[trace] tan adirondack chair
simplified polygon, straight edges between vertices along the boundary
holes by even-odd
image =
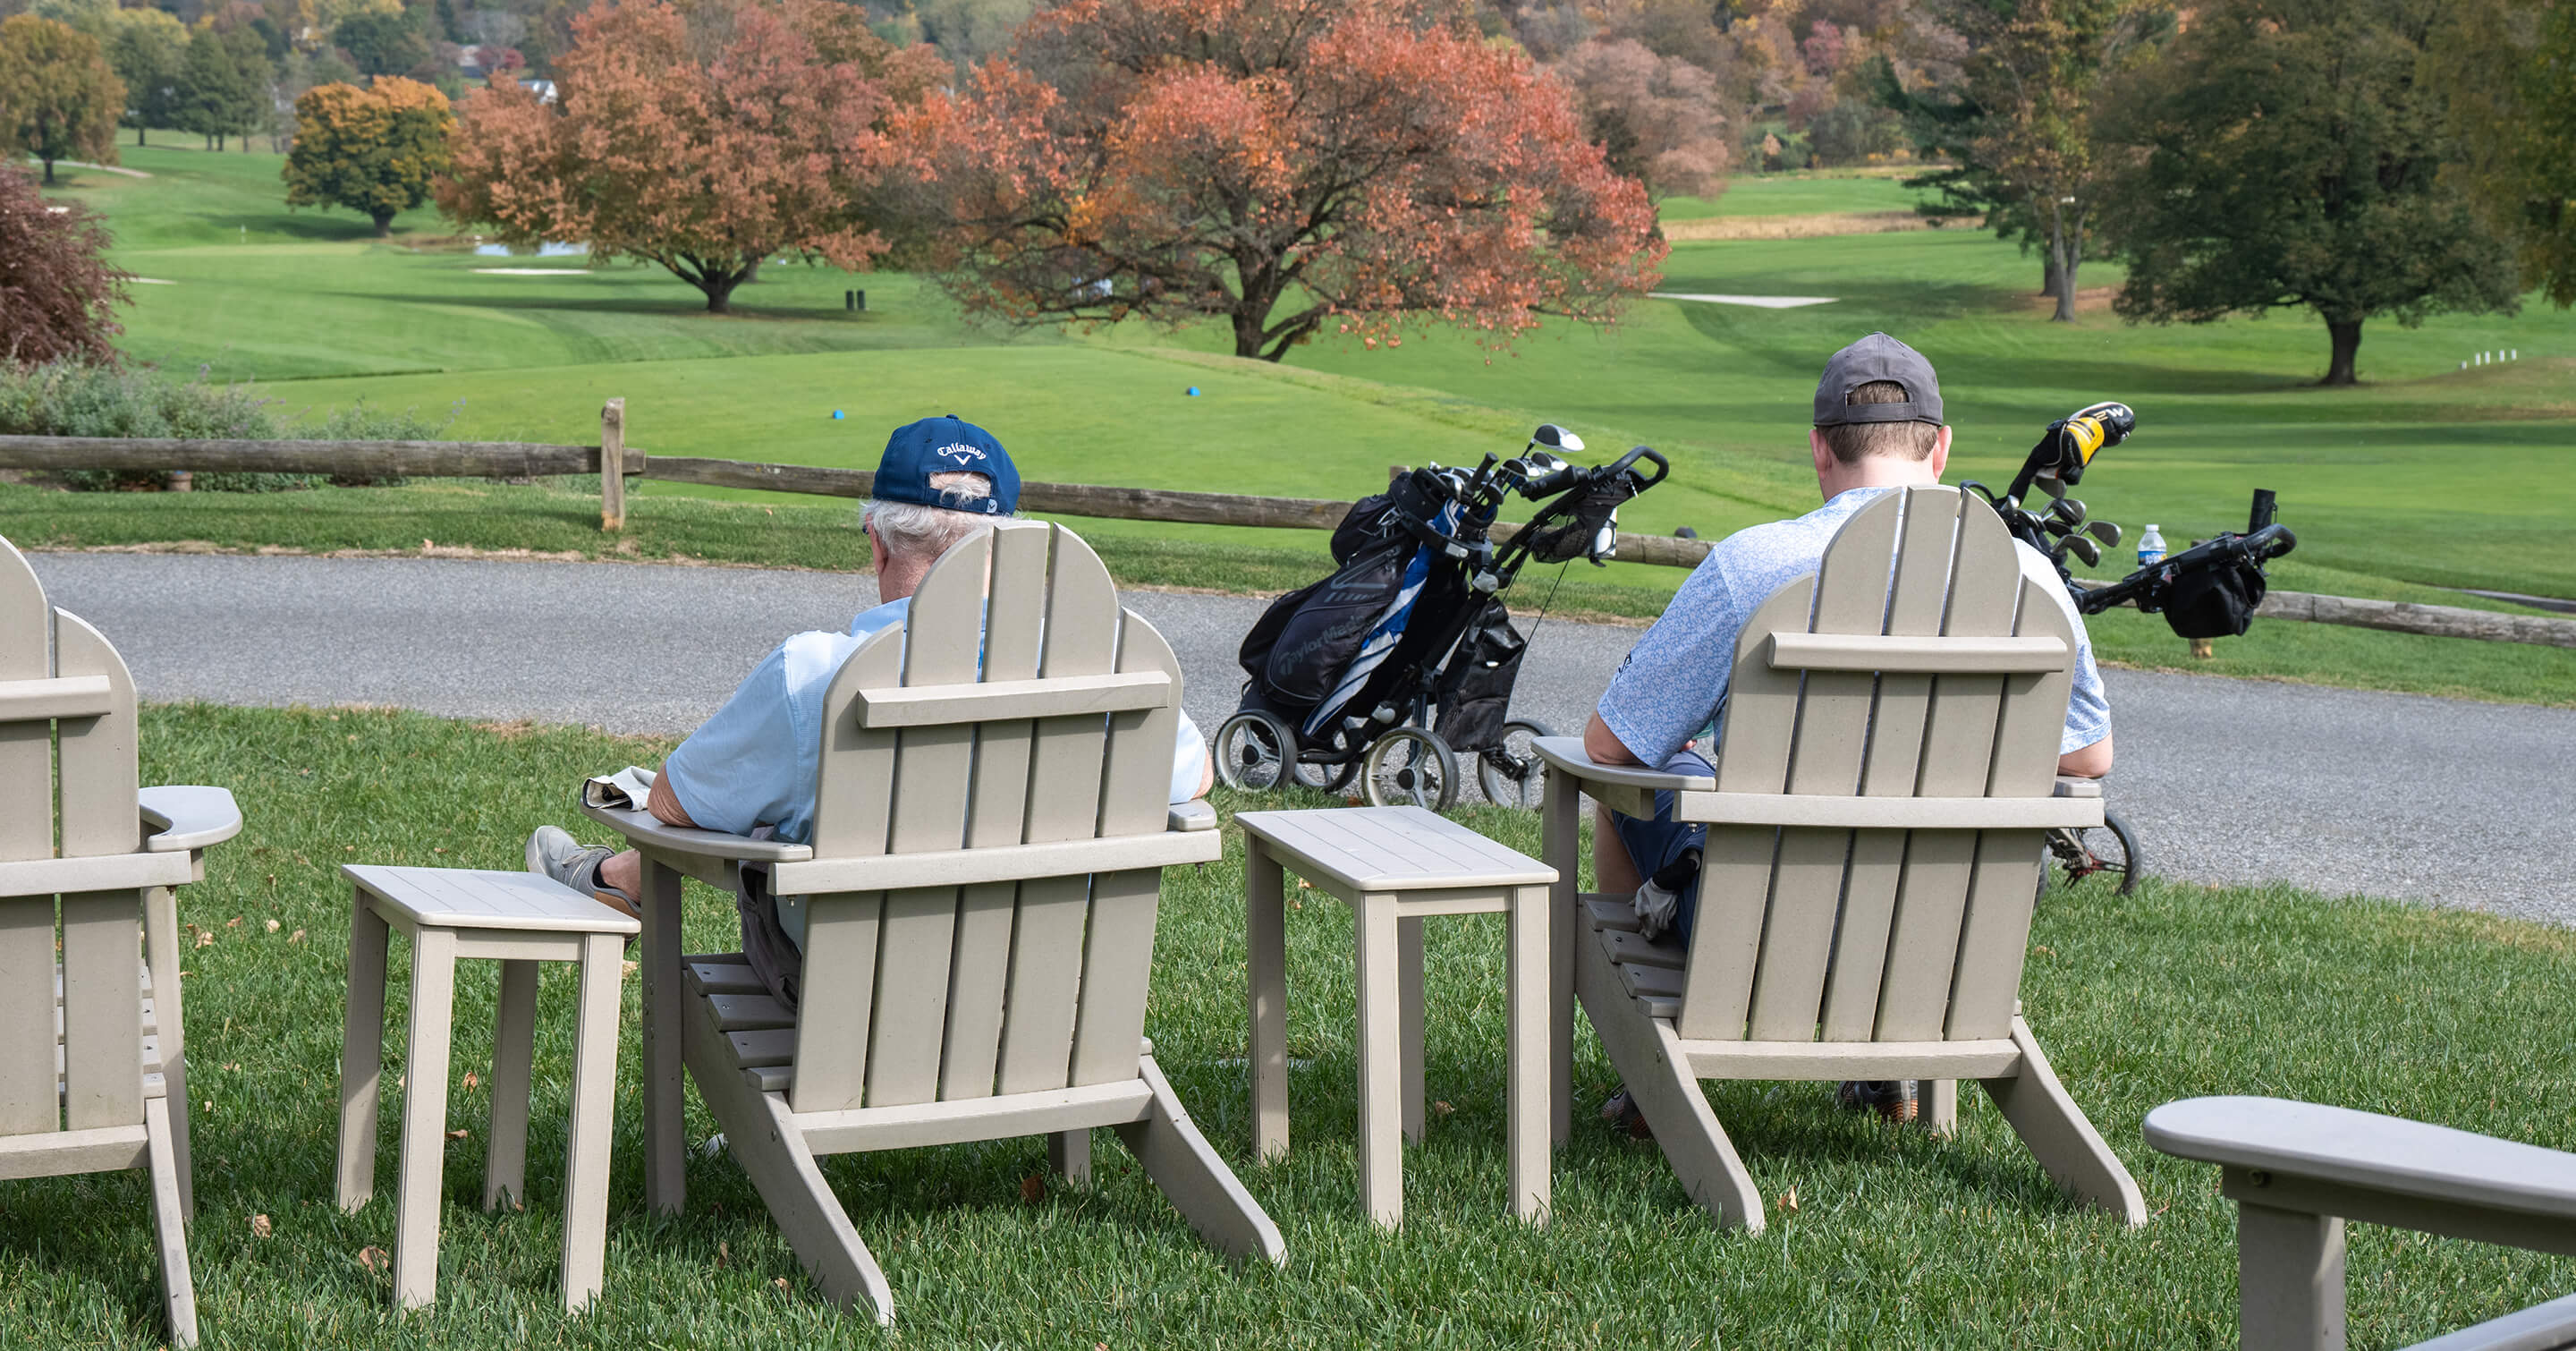
[[[1211,1244],[1229,1254],[1285,1261],[1280,1233],[1197,1131],[1142,1041],[1162,867],[1219,858],[1222,839],[1204,802],[1173,809],[1166,801],[1182,680],[1168,644],[1142,617],[1120,608],[1108,572],[1085,543],[1060,526],[1014,521],[960,542],[936,563],[914,596],[907,625],[881,632],[849,657],[827,692],[814,839],[809,847],[667,828],[643,813],[587,808],[645,853],[648,1038],[664,1016],[681,1020],[688,1072],[783,1231],[828,1298],[892,1319],[890,1287],[814,1163],[817,1155],[1048,1134],[1058,1167],[1084,1172],[1090,1128],[1111,1125],[1164,1193]],[[764,863],[777,894],[808,896],[801,1005],[791,1012],[766,992],[739,955],[688,959],[685,973],[654,964],[675,947],[680,873],[726,886],[742,862]],[[646,1144],[663,1203],[676,1208],[676,1123],[666,1119]]]
[[[1933,1125],[1949,1127],[1957,1079],[1977,1078],[2052,1178],[2073,1194],[2141,1224],[2145,1209],[2134,1182],[2054,1076],[2017,1000],[2046,827],[2099,824],[2099,796],[2057,795],[2055,766],[2076,648],[2062,610],[2018,569],[2010,536],[1987,505],[1950,487],[1922,487],[1886,494],[1843,523],[1814,576],[1785,585],[1759,608],[1737,642],[1713,779],[1595,765],[1575,738],[1541,739],[1537,750],[1561,777],[1546,796],[1544,856],[1560,870],[1556,951],[1559,1011],[1570,986],[1688,1191],[1724,1223],[1762,1228],[1761,1198],[1697,1083],[1698,1079],[1935,1080]],[[1631,815],[1651,815],[1656,790],[1676,790],[1677,819],[1711,823],[1690,946],[1641,939],[1627,896],[1576,895],[1577,791]],[[1570,1128],[1572,1023],[1560,1012],[1553,1051],[1558,1138]]]
[[[173,1344],[194,1346],[197,1330],[184,1223],[191,1209],[174,887],[203,877],[202,850],[238,832],[230,794],[215,788],[138,789],[136,696],[127,668],[112,647],[84,620],[52,608],[26,559],[0,539],[0,1180],[148,1168],[165,1305]]]
[[[2245,1351],[2342,1351],[2346,1344],[2345,1219],[2564,1255],[2576,1255],[2576,1154],[2414,1121],[2337,1107],[2262,1097],[2212,1097],[2166,1103],[2146,1115],[2144,1137],[2158,1151],[2221,1166],[2220,1194],[2238,1203],[2240,1338]],[[2565,1351],[2576,1346],[2576,1294],[2569,1294],[2418,1344],[2413,1351]]]

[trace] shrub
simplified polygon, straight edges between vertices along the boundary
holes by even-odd
[[[19,169],[0,163],[0,366],[78,358],[113,362],[114,307],[125,300],[126,274],[104,262],[111,240],[103,220],[76,203],[58,212]],[[0,129],[0,147],[9,143],[4,129]]]
[[[130,370],[69,361],[30,367],[0,367],[0,434],[133,438],[288,440],[435,440],[446,423],[358,404],[312,421],[285,422],[272,414],[275,401],[257,396],[247,386],[212,383],[200,372],[195,379],[175,380],[151,370]],[[195,475],[194,487],[202,491],[269,492],[308,488],[327,482],[389,486],[401,480],[258,472],[212,472]],[[76,492],[158,488],[162,477],[157,471],[70,470],[59,477]]]

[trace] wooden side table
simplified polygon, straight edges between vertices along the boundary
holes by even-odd
[[[343,1211],[356,1211],[373,1195],[388,948],[390,930],[401,930],[413,943],[408,1053],[402,1095],[393,1270],[396,1300],[407,1309],[435,1300],[455,961],[463,957],[502,960],[483,1207],[522,1195],[539,961],[577,962],[581,971],[566,1173],[562,1294],[565,1309],[578,1311],[601,1287],[624,944],[639,924],[589,896],[527,872],[345,865],[341,872],[355,886],[342,1069],[337,1199]]]
[[[1246,831],[1251,1093],[1256,1152],[1266,1160],[1286,1153],[1289,1138],[1285,1018],[1286,972],[1283,867],[1353,907],[1357,969],[1358,1149],[1363,1203],[1372,1220],[1391,1228],[1403,1217],[1400,1135],[1419,1141],[1423,1130],[1422,1026],[1422,921],[1432,917],[1484,913],[1507,914],[1507,1159],[1514,1210],[1524,1219],[1544,1224],[1550,1202],[1548,1091],[1550,893],[1557,871],[1425,809],[1409,806],[1241,813],[1234,819]]]

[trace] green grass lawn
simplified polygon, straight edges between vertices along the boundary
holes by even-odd
[[[1714,198],[1668,197],[1657,204],[1661,219],[1674,221],[1723,216],[1766,216],[1912,210],[1921,194],[1902,186],[1902,179],[1925,171],[1917,166],[1895,171],[1827,170],[1735,175],[1729,179],[1724,192]]]
[[[1290,911],[1294,1152],[1278,1165],[1251,1165],[1244,1088],[1240,836],[1221,863],[1168,874],[1147,1032],[1194,1117],[1286,1233],[1286,1270],[1231,1270],[1205,1250],[1104,1134],[1095,1186],[1021,1191],[1045,1160],[1037,1140],[830,1159],[824,1169],[893,1282],[901,1321],[890,1336],[819,1304],[734,1163],[692,1160],[689,1212],[666,1222],[642,1210],[640,1129],[630,1114],[614,1139],[607,1290],[589,1315],[566,1321],[554,1307],[571,989],[559,968],[544,978],[527,1209],[490,1217],[476,1209],[488,1110],[489,1029],[497,978],[488,962],[461,969],[451,1086],[440,1304],[408,1318],[389,1311],[387,1276],[362,1259],[392,1237],[390,1133],[375,1202],[347,1217],[331,1204],[348,899],[339,862],[513,868],[534,824],[579,822],[568,805],[578,775],[660,756],[668,745],[555,728],[484,727],[380,710],[250,710],[191,705],[149,709],[142,734],[145,780],[226,784],[248,822],[180,902],[191,933],[186,985],[198,1209],[191,1250],[209,1347],[570,1346],[1558,1346],[2221,1347],[2235,1344],[2233,1216],[2210,1171],[2145,1149],[2138,1123],[2154,1104],[2199,1093],[2271,1093],[2383,1111],[2561,1148],[2576,1147],[2560,1076],[2532,1072],[2531,1048],[2576,1040],[2576,934],[2467,913],[2149,880],[2124,900],[2095,887],[2048,893],[2037,914],[2024,1000],[2059,1074],[2142,1185],[2153,1219],[2137,1232],[2066,1204],[1973,1089],[1963,1099],[1961,1138],[1945,1143],[1838,1112],[1822,1084],[1718,1085],[1713,1103],[1774,1209],[1761,1237],[1713,1229],[1651,1147],[1616,1138],[1590,1115],[1611,1074],[1587,1035],[1578,1057],[1581,1125],[1556,1160],[1554,1224],[1536,1232],[1506,1217],[1501,926],[1487,916],[1440,926],[1430,941],[1428,1079],[1435,1114],[1425,1144],[1408,1150],[1406,1227],[1382,1235],[1357,1213],[1348,912],[1320,899]],[[0,1183],[0,1325],[10,1346],[160,1346],[142,1174]],[[2403,1343],[2566,1292],[2576,1263],[2357,1226],[2351,1233],[2354,1344]],[[734,948],[730,901],[692,887],[691,947]],[[1534,817],[1483,810],[1465,819],[1517,848],[1536,850]],[[397,943],[391,1017],[403,1017],[404,953]],[[631,1037],[619,1101],[635,1101]]]
[[[964,324],[936,290],[910,276],[773,265],[731,318],[700,314],[697,293],[654,268],[585,269],[579,259],[492,258],[430,244],[449,231],[426,211],[405,214],[388,243],[350,214],[283,209],[275,156],[157,146],[123,152],[150,180],[73,170],[63,196],[95,203],[119,230],[121,264],[170,285],[137,285],[126,347],[141,359],[258,383],[290,412],[365,400],[447,418],[452,436],[590,441],[602,398],[627,397],[631,443],[657,453],[868,467],[891,423],[951,410],[995,428],[1035,479],[1348,498],[1372,489],[1389,463],[1462,462],[1515,449],[1536,420],[1563,421],[1604,452],[1645,440],[1675,457],[1675,478],[1622,514],[1629,529],[1721,534],[1814,505],[1803,434],[1815,371],[1824,353],[1873,327],[1897,332],[1935,357],[1958,440],[1950,477],[2004,481],[2044,422],[2097,398],[2123,398],[2140,410],[2139,436],[2101,461],[2080,494],[2132,535],[2096,575],[2125,572],[2138,530],[2151,520],[2176,542],[2239,526],[2251,489],[2273,488],[2302,545],[2275,578],[2282,588],[2455,603],[2454,586],[2576,597],[2576,316],[2554,309],[2366,329],[2360,389],[2321,391],[2322,327],[2298,314],[2204,326],[2126,327],[2095,304],[2073,326],[2047,323],[2033,259],[1977,230],[1678,245],[1665,269],[1667,291],[1836,296],[1834,303],[1786,311],[1646,300],[1609,332],[1544,328],[1499,353],[1452,332],[1417,333],[1392,350],[1321,340],[1278,367],[1225,357],[1212,331],[997,334]],[[2472,655],[2458,642],[2399,657],[2384,634],[2286,640],[2283,660],[2332,660],[2327,677],[2480,688],[2505,689],[2540,657]],[[1893,175],[1780,175],[1739,178],[1713,209],[1757,214],[1901,207],[1906,194]],[[1204,570],[1207,558],[1316,557],[1321,542],[1275,532],[1093,521],[1088,534],[1204,548],[1163,571]],[[1679,579],[1666,570],[1620,567],[1584,580],[1637,593],[1601,612],[1652,609]],[[650,485],[636,511],[648,516],[667,495],[748,498],[777,509],[791,498]],[[45,520],[92,519],[63,542],[116,535],[83,508],[41,511]],[[2461,372],[2462,357],[2509,347],[2524,360]],[[2524,697],[2556,699],[2565,681],[2547,670]],[[2090,289],[2117,283],[2117,269],[2095,264],[2083,276]],[[864,286],[872,308],[844,313],[842,291]]]

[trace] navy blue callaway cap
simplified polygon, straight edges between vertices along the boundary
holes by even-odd
[[[900,427],[890,436],[874,480],[872,494],[880,500],[1000,515],[1014,514],[1019,497],[1020,479],[1012,460],[998,440],[981,428],[950,415],[922,419]],[[946,497],[930,483],[933,474],[973,471],[990,480],[990,496],[960,500]]]

